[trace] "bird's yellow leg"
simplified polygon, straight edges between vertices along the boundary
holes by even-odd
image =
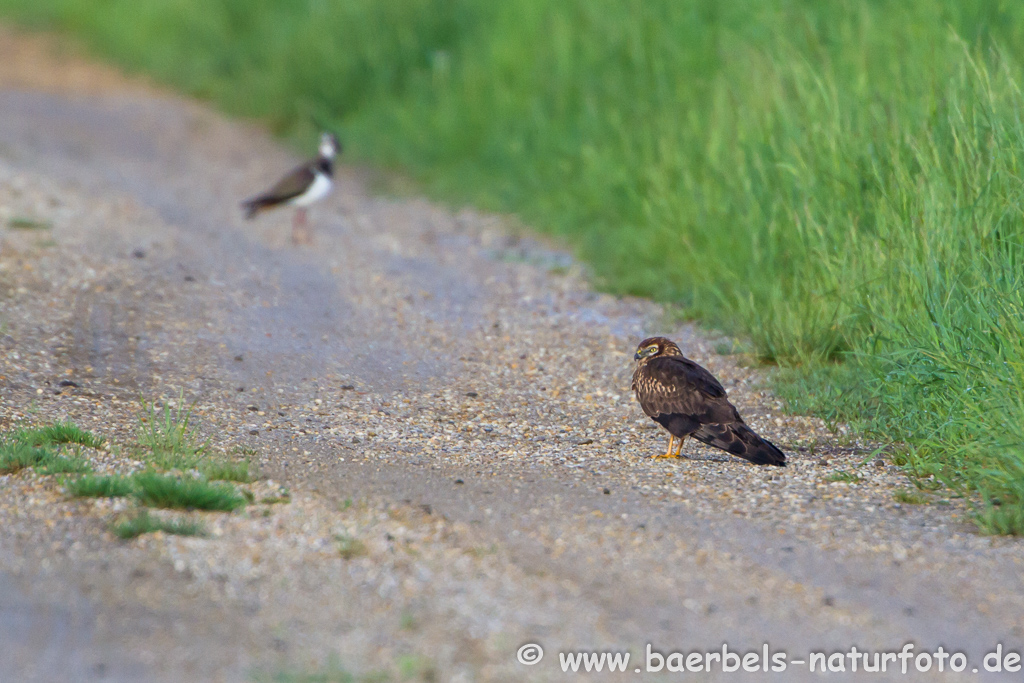
[[[673,457],[679,458],[682,457],[682,450],[688,436],[680,437],[677,448]]]
[[[678,456],[673,454],[673,448],[675,439],[674,435],[670,435],[670,439],[669,443],[668,448],[665,454],[656,456],[654,457],[661,458],[673,458]]]

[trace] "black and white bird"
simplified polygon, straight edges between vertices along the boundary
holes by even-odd
[[[308,244],[311,240],[307,225],[307,208],[329,194],[333,187],[333,161],[336,155],[342,151],[342,147],[337,137],[331,133],[322,133],[317,157],[295,168],[283,177],[267,191],[244,201],[242,205],[247,219],[251,219],[262,211],[280,206],[293,206],[297,208],[293,221],[292,240],[294,244]]]

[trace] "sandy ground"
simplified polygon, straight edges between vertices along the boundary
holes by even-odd
[[[1024,543],[977,536],[964,503],[940,492],[923,505],[900,504],[893,496],[911,485],[884,454],[811,418],[783,414],[756,371],[714,351],[723,342],[690,326],[667,323],[656,305],[593,293],[573,259],[491,216],[370,194],[364,172],[342,167],[336,194],[313,210],[314,247],[291,247],[286,211],[243,222],[237,203],[298,161],[261,131],[79,58],[51,40],[0,33],[0,429],[67,418],[108,438],[113,448],[95,460],[101,472],[127,468],[142,401],[185,403],[215,452],[253,453],[263,477],[251,486],[258,500],[287,490],[291,502],[249,505],[242,513],[203,515],[213,533],[202,539],[153,534],[125,543],[108,531],[124,503],[69,499],[57,478],[26,471],[0,477],[0,681],[239,681],[345,671],[400,680],[475,681],[561,680],[579,674],[562,674],[558,652],[631,651],[626,674],[588,674],[596,679],[636,678],[648,643],[661,653],[717,650],[785,652],[792,663],[784,673],[642,673],[651,680],[810,680],[807,653],[864,650],[963,651],[970,659],[965,673],[862,674],[883,680],[964,680],[991,649],[1024,650]],[[790,454],[790,467],[766,470],[690,444],[690,460],[651,460],[666,442],[628,395],[632,351],[639,338],[664,333],[720,377],[747,422]],[[546,656],[530,667],[516,661],[526,643],[542,644]],[[985,674],[985,680],[1020,680],[1020,674]],[[854,483],[833,480],[840,471],[858,476]]]

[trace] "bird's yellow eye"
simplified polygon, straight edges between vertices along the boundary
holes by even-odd
[[[640,347],[637,350],[636,356],[638,360],[641,358],[648,358],[653,355],[657,355],[657,344],[651,344],[653,345]]]

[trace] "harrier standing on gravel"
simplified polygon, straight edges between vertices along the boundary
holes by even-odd
[[[686,437],[691,436],[699,441],[761,465],[785,466],[785,455],[776,446],[760,437],[747,426],[728,399],[725,389],[707,370],[684,356],[676,344],[665,337],[652,337],[640,342],[634,357],[637,362],[632,381],[632,388],[644,412],[671,434],[667,453],[656,457],[674,458],[680,457]],[[673,453],[674,440],[679,438],[679,444]]]
[[[333,186],[333,159],[342,149],[338,138],[330,133],[322,133],[318,157],[295,168],[281,179],[270,190],[242,202],[246,218],[251,219],[263,210],[285,205],[296,206],[297,210],[293,220],[292,240],[294,244],[307,244],[311,241],[307,226],[306,208],[329,194]]]

